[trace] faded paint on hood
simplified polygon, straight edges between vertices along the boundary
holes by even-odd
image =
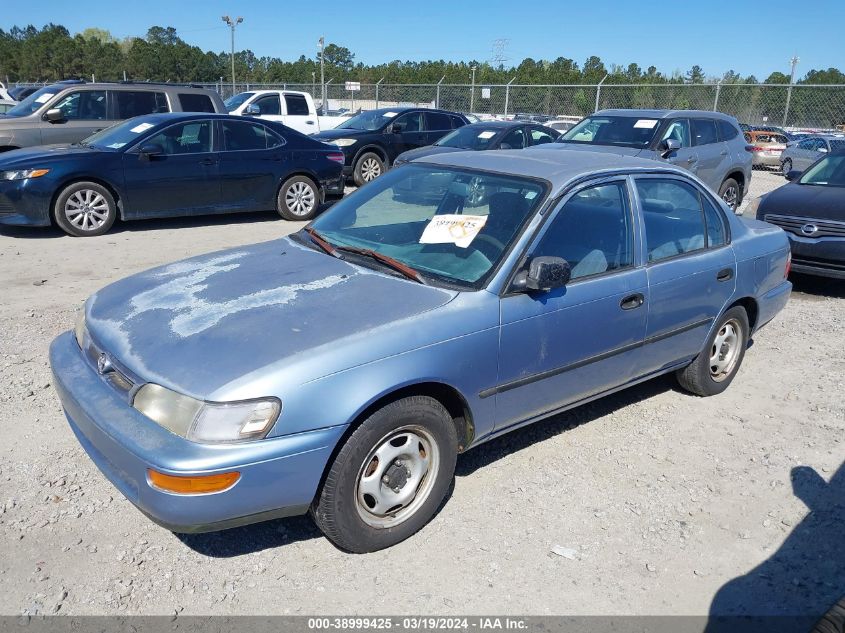
[[[90,298],[86,307],[88,330],[99,345],[136,376],[196,397],[209,397],[215,390],[246,374],[275,362],[435,308],[448,302],[456,293],[419,284],[343,261],[284,239],[196,257],[131,276],[102,289]]]

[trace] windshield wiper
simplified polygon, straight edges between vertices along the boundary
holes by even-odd
[[[418,271],[411,267],[391,257],[374,250],[347,246],[338,246],[336,250],[350,252],[370,257],[381,263],[402,274],[402,275],[423,285],[427,285],[426,281]]]
[[[308,233],[312,241],[328,254],[336,258],[342,259],[341,255],[335,247],[321,236],[315,229],[309,227],[304,229],[306,233]]]

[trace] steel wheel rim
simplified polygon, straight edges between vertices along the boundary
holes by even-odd
[[[721,382],[726,379],[733,373],[741,353],[742,327],[736,319],[730,319],[722,325],[711,346],[710,355],[710,376],[716,382]]]
[[[94,231],[105,225],[109,218],[110,211],[108,200],[99,192],[92,189],[81,189],[72,193],[67,199],[64,205],[64,214],[70,224],[79,230],[87,232]]]
[[[378,177],[381,173],[381,167],[375,158],[367,158],[362,162],[361,169],[362,178],[365,182],[369,182]]]
[[[312,186],[306,183],[300,181],[292,184],[287,190],[285,194],[285,204],[292,214],[299,216],[303,216],[307,215],[314,209],[316,202],[316,196]]]
[[[430,496],[439,469],[440,453],[437,443],[427,430],[417,425],[406,425],[390,432],[377,442],[363,461],[356,478],[355,503],[359,516],[369,526],[380,529],[386,529],[401,524],[414,515]]]
[[[790,159],[786,159],[782,164],[782,171],[784,174],[791,170],[792,168],[792,163]]]
[[[728,205],[732,209],[736,209],[738,195],[735,187],[729,186],[724,192],[722,198]]]

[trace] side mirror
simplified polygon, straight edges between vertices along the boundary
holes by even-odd
[[[250,104],[245,107],[244,114],[249,115],[254,115],[256,116],[261,114],[261,107],[256,104]]]
[[[401,134],[404,130],[404,125],[398,123],[393,123],[388,126],[387,132],[393,134]]]
[[[139,160],[148,161],[153,157],[164,154],[164,150],[162,146],[154,143],[149,143],[141,146],[139,150]]]
[[[658,148],[661,152],[661,157],[666,158],[673,153],[680,149],[681,149],[681,144],[677,139],[671,138],[667,138],[660,142]]]
[[[793,169],[786,173],[784,176],[787,181],[792,181],[796,180],[804,173],[800,170],[795,170]]]
[[[45,116],[46,120],[52,123],[59,122],[65,119],[63,112],[57,108],[52,108],[46,112]]]
[[[552,256],[538,256],[531,259],[528,269],[520,272],[513,281],[512,288],[518,291],[547,291],[565,286],[571,278],[571,269],[569,263],[563,258]]]

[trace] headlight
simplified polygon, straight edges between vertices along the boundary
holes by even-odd
[[[211,443],[225,443],[249,441],[264,438],[281,413],[281,402],[274,397],[240,402],[222,403],[206,402],[178,393],[156,384],[149,383],[139,389],[133,400],[133,407],[143,414],[170,431],[191,441]]]
[[[348,138],[343,138],[337,139],[329,142],[339,147],[347,147],[352,145],[356,143],[358,139]]]
[[[50,170],[48,169],[28,169],[26,170],[20,170],[0,171],[0,180],[12,181],[17,180],[21,180],[40,177],[47,174]]]
[[[74,328],[74,334],[77,342],[81,349],[86,349],[86,340],[88,335],[85,317],[85,306],[84,304],[78,313]]]

